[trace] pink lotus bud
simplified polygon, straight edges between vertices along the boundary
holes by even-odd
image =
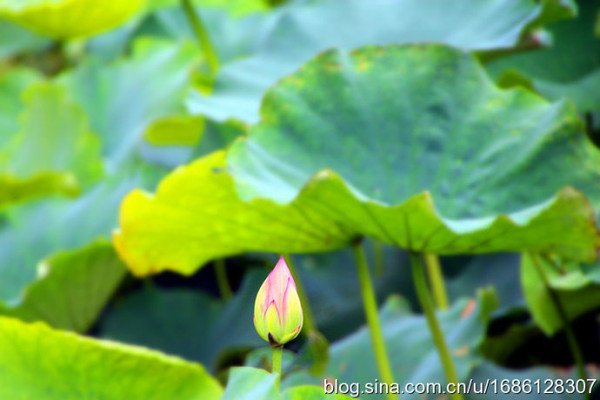
[[[285,261],[282,256],[258,291],[255,303],[254,316],[254,324],[259,335],[273,346],[280,346],[297,337],[302,327],[303,321],[303,315],[301,305],[294,280]]]

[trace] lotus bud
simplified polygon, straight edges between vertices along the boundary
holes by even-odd
[[[297,337],[303,325],[303,315],[301,305],[294,280],[285,261],[283,255],[260,288],[257,294],[254,311],[254,324],[259,335],[273,346],[280,346]]]

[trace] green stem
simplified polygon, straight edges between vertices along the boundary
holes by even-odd
[[[444,310],[448,309],[449,303],[443,275],[437,255],[433,254],[425,254],[425,261],[431,287],[433,292],[433,296],[437,309]]]
[[[352,248],[356,262],[365,312],[367,321],[369,328],[374,352],[382,382],[386,383],[390,385],[394,383],[394,380],[385,345],[377,310],[377,304],[372,282],[363,246],[359,241]],[[398,397],[392,394],[387,394],[389,400],[396,400]]]
[[[209,36],[200,18],[195,10],[191,0],[181,0],[182,5],[189,21],[200,45],[205,55],[212,75],[215,75],[219,68],[219,62],[217,54],[212,44]]]
[[[551,286],[549,280],[536,254],[530,254],[537,271],[541,278],[548,293],[554,307],[562,323],[570,350],[572,354],[579,378],[587,382],[588,377],[585,365],[583,354],[571,325],[563,304],[555,290]],[[587,389],[587,387],[584,396],[585,399],[591,399],[591,395]]]
[[[282,356],[283,346],[272,346],[272,355],[273,353],[272,362],[272,373],[278,373],[278,376],[276,382],[276,386],[279,391],[279,389],[281,378],[281,372]]]
[[[373,242],[373,253],[374,269],[376,277],[381,277],[384,272],[384,250],[383,243],[380,241],[375,239]]]
[[[285,259],[291,274],[295,282],[299,298],[302,305],[304,333],[303,334],[307,335],[313,331],[317,331],[317,327],[315,321],[305,289],[294,262],[293,263],[293,258],[289,255],[284,255],[284,259]]]
[[[215,269],[218,287],[221,295],[223,299],[229,299],[233,296],[233,292],[229,283],[226,272],[225,263],[223,259],[218,259],[214,261]]]
[[[410,255],[413,278],[418,298],[425,315],[433,340],[438,352],[448,383],[458,383],[459,379],[453,362],[452,357],[439,322],[436,315],[432,299],[429,291],[420,253],[411,252]],[[455,400],[463,400],[462,394],[454,394],[450,397]]]

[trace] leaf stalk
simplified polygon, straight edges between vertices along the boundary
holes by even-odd
[[[223,259],[218,259],[214,261],[215,272],[218,286],[220,294],[223,299],[227,300],[233,297],[233,293],[227,276],[226,271],[225,263]]]
[[[421,253],[410,252],[410,258],[414,283],[418,298],[426,317],[427,323],[443,367],[446,377],[448,383],[460,383],[453,360],[448,346],[441,327],[436,315],[434,305],[432,300],[423,266]],[[462,394],[451,394],[452,400],[463,400]]]
[[[210,37],[201,19],[194,8],[191,0],[181,0],[181,3],[187,17],[206,58],[212,77],[218,72],[220,64],[217,53],[210,39]]]
[[[377,310],[377,303],[372,281],[370,274],[364,249],[361,242],[353,244],[352,248],[356,262],[364,307],[372,341],[372,345],[380,375],[382,381],[390,385],[394,383],[392,371],[387,353]],[[399,397],[393,394],[387,394],[388,400],[395,400]]]
[[[443,275],[438,256],[434,254],[425,254],[425,262],[430,283],[433,294],[433,298],[437,309],[442,310],[447,310],[449,307],[449,302],[446,289]]]

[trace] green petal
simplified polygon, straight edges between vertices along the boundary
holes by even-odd
[[[284,300],[283,311],[284,309],[283,320],[284,318],[283,330],[287,340],[288,341],[296,337],[302,327],[303,321],[303,315],[302,308],[296,288],[294,284],[290,282]],[[288,336],[293,335],[292,338]]]
[[[268,341],[268,333],[266,321],[265,317],[266,315],[266,311],[263,306],[264,305],[266,296],[268,292],[266,285],[268,284],[266,279],[261,286],[258,292],[255,300],[254,313],[254,324],[256,329],[258,333],[264,340]]]
[[[274,301],[269,306],[265,315],[266,327],[267,327],[268,335],[269,333],[278,344],[283,344],[284,333],[282,328],[281,317]]]

